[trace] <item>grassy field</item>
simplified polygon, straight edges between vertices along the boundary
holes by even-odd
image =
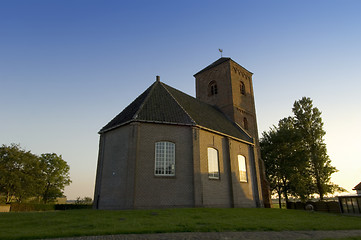
[[[361,217],[337,215],[296,210],[272,209],[218,209],[194,208],[191,209],[134,210],[109,211],[99,210],[77,210],[42,212],[4,213],[0,213],[0,239],[29,239],[74,236],[139,233],[187,232],[248,231],[271,231],[294,230],[338,230],[361,229]]]

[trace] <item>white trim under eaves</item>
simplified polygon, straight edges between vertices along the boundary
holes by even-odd
[[[238,141],[249,144],[253,146],[255,146],[255,143],[249,142],[245,140],[241,139],[238,138],[224,133],[216,131],[212,129],[207,128],[200,125],[198,125],[194,126],[204,130],[214,133],[225,136]]]
[[[101,131],[98,132],[98,134],[101,134],[112,130],[125,125],[129,124],[133,122],[144,123],[164,124],[168,125],[185,126],[195,126],[197,125],[193,124],[178,123],[170,122],[157,121],[145,120],[133,119],[128,121],[112,127],[108,129]]]

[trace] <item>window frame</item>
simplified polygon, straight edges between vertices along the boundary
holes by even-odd
[[[242,95],[246,95],[246,91],[244,82],[242,80],[240,83],[240,91]]]
[[[220,173],[219,168],[220,170],[219,163],[219,154],[218,150],[212,147],[208,147],[207,150],[207,154],[208,172],[208,177],[209,179],[218,180],[220,179]],[[212,151],[211,155],[210,152],[210,151]]]
[[[249,125],[248,120],[245,116],[243,119],[243,125],[245,130],[249,130]]]
[[[210,96],[217,95],[218,93],[218,89],[216,81],[211,81],[208,85],[208,96]]]
[[[246,157],[244,155],[238,154],[237,157],[238,163],[239,179],[240,182],[244,182],[247,183],[248,181],[247,168],[247,164]]]
[[[154,170],[154,176],[167,177],[174,177],[176,173],[176,144],[172,142],[168,141],[157,141],[159,142],[155,142],[155,149]],[[166,169],[170,167],[169,171]]]

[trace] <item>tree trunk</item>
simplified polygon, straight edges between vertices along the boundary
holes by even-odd
[[[321,201],[325,200],[324,199],[324,195],[323,191],[322,186],[319,180],[317,180],[317,186],[320,198]]]
[[[279,197],[279,208],[282,209],[281,197],[281,193],[278,193]]]
[[[50,184],[48,181],[46,188],[46,189],[43,194],[43,201],[45,205],[48,201],[48,194],[50,186]]]
[[[7,194],[6,201],[6,203],[10,203],[12,197],[9,191]]]
[[[288,199],[287,190],[285,190],[284,193],[285,200],[286,204],[287,205],[289,201]]]
[[[286,203],[287,206],[288,203],[288,197],[287,193],[288,189],[286,183],[287,181],[284,179],[282,180],[283,184],[283,191]]]

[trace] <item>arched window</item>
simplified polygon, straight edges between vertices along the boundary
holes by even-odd
[[[247,175],[246,164],[246,160],[244,156],[242,155],[238,155],[238,159],[239,173],[240,182],[247,182]]]
[[[240,85],[240,91],[242,95],[245,95],[246,91],[245,90],[245,85],[241,80]]]
[[[210,96],[215,95],[219,92],[218,91],[217,85],[215,81],[211,81],[208,86],[208,95]]]
[[[248,122],[247,118],[245,116],[243,119],[243,125],[245,130],[248,130],[249,129]]]
[[[166,141],[162,142],[156,142],[155,145],[155,169],[154,174],[157,176],[175,176],[175,144],[171,142],[167,142]]]
[[[212,148],[208,148],[208,174],[210,179],[219,179],[219,169],[218,156],[218,152],[216,149]]]

